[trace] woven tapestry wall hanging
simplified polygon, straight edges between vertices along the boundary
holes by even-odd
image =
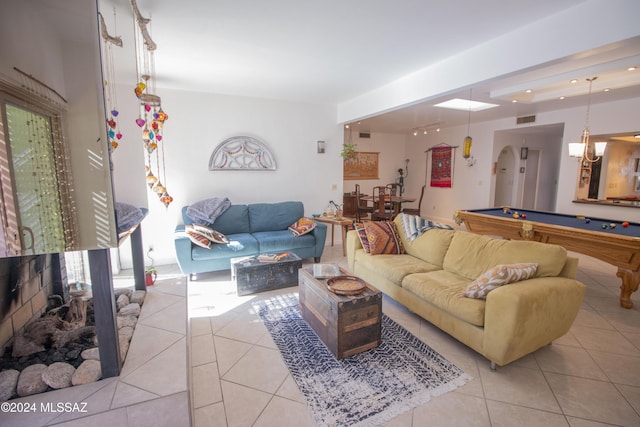
[[[431,187],[450,188],[452,187],[453,153],[455,147],[449,146],[435,146],[430,149],[432,155],[431,166]]]

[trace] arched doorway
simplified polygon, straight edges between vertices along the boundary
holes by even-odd
[[[498,157],[496,168],[496,181],[494,206],[511,206],[513,202],[514,170],[515,172],[515,157],[511,146],[507,146],[502,149]]]

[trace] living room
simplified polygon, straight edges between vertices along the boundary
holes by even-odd
[[[342,143],[349,137],[343,124],[355,124],[381,112],[463,86],[528,67],[558,60],[557,51],[551,52],[547,40],[539,41],[528,52],[534,58],[508,64],[509,50],[503,50],[505,39],[493,45],[489,42],[485,49],[498,48],[493,52],[468,53],[461,58],[470,63],[485,53],[496,68],[483,63],[468,67],[471,76],[425,89],[410,79],[400,80],[374,91],[351,97],[340,103],[317,101],[310,97],[305,101],[272,98],[259,92],[240,95],[204,92],[192,87],[181,88],[176,85],[161,86],[162,67],[157,66],[159,95],[168,118],[163,130],[165,168],[163,182],[174,201],[166,208],[145,184],[145,154],[139,137],[140,131],[133,118],[140,114],[138,101],[133,94],[135,76],[117,75],[115,79],[121,131],[125,136],[111,155],[114,192],[117,201],[149,208],[149,214],[142,224],[144,254],[151,254],[155,266],[176,267],[173,239],[182,206],[211,197],[227,197],[236,204],[293,200],[303,201],[306,215],[323,212],[330,200],[341,200],[343,193],[351,191],[352,181],[343,181]],[[409,132],[399,133],[371,132],[371,139],[353,138],[359,150],[380,152],[380,184],[395,181],[397,171],[409,159],[410,174],[405,181],[405,193],[414,197],[427,182],[422,214],[428,218],[453,225],[453,214],[456,210],[490,207],[495,199],[494,165],[503,147],[511,147],[519,154],[523,136],[520,132],[497,142],[496,132],[514,130],[515,117],[473,122],[468,127],[465,112],[463,123],[416,137]],[[570,157],[566,146],[570,140],[578,139],[584,127],[586,106],[584,102],[577,106],[540,112],[532,128],[563,123],[563,138],[553,142],[561,145],[555,201],[555,211],[621,220],[635,220],[635,208],[574,204],[579,162]],[[574,54],[634,38],[637,47],[638,33],[635,25],[624,19],[636,12],[638,6],[629,2],[619,2],[620,10],[612,10],[610,20],[624,22],[584,41],[581,29],[546,28],[544,20],[511,35],[516,46],[536,28],[544,28],[549,37],[568,38],[565,53],[575,49]],[[253,136],[264,142],[275,153],[276,171],[210,171],[208,165],[212,152],[224,139],[239,135]],[[452,189],[429,188],[426,149],[444,142],[460,146],[468,132],[473,136],[472,153],[476,162],[471,167],[457,154]],[[639,96],[612,102],[599,101],[591,106],[590,123],[592,133],[604,134],[638,130]],[[59,81],[50,82],[45,64],[49,54],[12,57],[24,69],[55,86],[64,87]],[[119,7],[115,26],[111,2],[100,2],[109,31],[129,29],[132,16],[121,12],[128,2],[115,2]],[[597,12],[602,6],[593,1],[575,4],[574,12],[586,21],[583,27],[595,27],[602,17]],[[3,22],[2,35],[17,34],[25,38],[35,37],[45,25],[45,19],[32,27]],[[129,270],[132,264],[129,242],[124,243],[113,258],[116,269]],[[625,397],[638,414],[637,384],[627,385]],[[114,50],[114,61],[131,63],[135,55],[131,50]],[[624,421],[603,420],[600,416],[577,416],[572,421],[577,425],[585,419],[624,426]],[[454,64],[444,64],[429,72],[439,76],[453,73]],[[162,34],[161,10],[155,10],[152,17],[161,23],[154,24],[154,34]],[[339,248],[327,249],[328,259],[343,262]],[[14,63],[3,61],[1,73],[12,76]],[[589,275],[600,277],[602,266],[597,263]],[[151,13],[152,6],[140,1],[143,14]],[[325,153],[318,153],[317,141],[325,141]],[[588,312],[586,323],[600,314]],[[629,334],[638,337],[637,324]],[[553,409],[536,408],[542,412],[558,412]],[[394,307],[401,317],[410,315]],[[190,69],[184,72],[198,74],[199,70]],[[159,41],[158,56],[164,48]],[[372,187],[376,179],[366,182]],[[418,321],[417,328],[426,326]],[[637,363],[637,355],[630,357]]]

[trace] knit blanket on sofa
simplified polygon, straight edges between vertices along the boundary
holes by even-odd
[[[228,209],[231,205],[231,201],[225,197],[223,198],[216,197],[207,199],[196,202],[189,206],[186,211],[186,215],[195,221],[203,224],[204,225],[212,225],[218,217]]]
[[[453,229],[451,226],[427,220],[419,216],[401,213],[399,214],[404,231],[408,241],[411,242],[428,230],[433,228],[448,229]]]

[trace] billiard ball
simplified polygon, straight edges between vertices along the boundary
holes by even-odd
[[[590,223],[591,220],[587,218],[585,219],[585,223]]]
[[[626,227],[625,228],[629,226],[629,222],[626,221],[621,223],[622,227]]]
[[[512,217],[516,219],[519,218],[519,214],[516,212],[512,214]]]
[[[615,223],[611,223],[609,224],[610,228],[615,228],[616,226],[616,224]]]
[[[525,214],[521,214],[521,218],[524,219],[528,218],[527,217],[527,215]]]
[[[606,224],[601,224],[601,228],[603,229],[607,229],[608,227],[608,225]]]

